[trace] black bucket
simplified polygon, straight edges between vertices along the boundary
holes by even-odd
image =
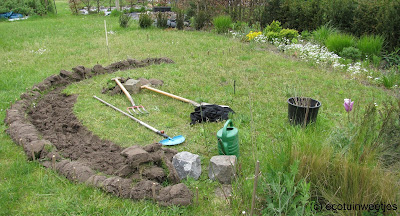
[[[288,116],[290,123],[295,124],[304,124],[304,121],[307,110],[307,99],[311,100],[306,124],[308,124],[311,122],[315,122],[317,118],[319,108],[320,108],[321,104],[320,102],[311,98],[295,97],[293,97],[288,99]]]

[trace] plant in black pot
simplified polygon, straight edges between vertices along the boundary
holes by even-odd
[[[319,108],[320,108],[321,104],[320,102],[314,99],[305,97],[292,97],[288,99],[288,116],[290,123],[297,125],[301,125],[305,126],[310,123],[315,122],[317,118]]]

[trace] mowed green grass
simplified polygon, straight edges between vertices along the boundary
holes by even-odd
[[[276,154],[289,142],[295,145],[308,145],[323,146],[334,128],[343,124],[347,117],[342,105],[344,97],[356,101],[356,110],[371,102],[379,104],[392,99],[386,92],[373,86],[365,86],[354,80],[349,80],[345,73],[312,66],[308,63],[303,62],[271,52],[269,48],[241,42],[224,36],[206,32],[150,30],[139,29],[135,22],[128,30],[118,27],[118,18],[95,16],[71,16],[66,1],[57,1],[59,16],[29,19],[25,21],[0,23],[0,111],[0,214],[41,215],[95,215],[99,214],[128,215],[234,215],[244,211],[249,212],[255,160],[261,160],[261,172],[266,172],[267,165],[280,164]],[[130,58],[141,60],[150,57],[167,57],[174,60],[176,64],[164,64],[99,76],[72,85],[64,91],[69,94],[79,94],[74,111],[83,124],[102,138],[110,140],[124,147],[150,144],[163,139],[157,135],[92,98],[94,94],[122,109],[130,105],[124,95],[112,96],[101,94],[101,89],[107,85],[107,81],[117,76],[136,78],[140,77],[162,79],[164,84],[160,89],[197,101],[228,105],[237,113],[232,118],[235,125],[239,129],[241,174],[239,178],[245,183],[239,188],[234,184],[234,194],[230,205],[223,199],[215,197],[214,190],[219,185],[207,179],[209,158],[218,154],[216,133],[224,123],[209,123],[190,126],[189,114],[194,109],[191,105],[144,90],[139,94],[133,96],[137,104],[144,105],[150,114],[139,118],[171,136],[182,135],[188,140],[182,145],[171,147],[180,151],[187,151],[201,155],[203,172],[199,181],[184,181],[192,191],[199,187],[199,203],[188,207],[160,207],[150,201],[136,201],[121,199],[84,185],[72,183],[52,171],[44,169],[36,162],[28,162],[22,148],[13,143],[7,134],[2,132],[7,128],[4,124],[5,110],[25,91],[52,74],[58,74],[61,69],[69,70],[78,65],[91,67],[97,64],[108,65],[113,62]],[[298,95],[312,97],[322,102],[317,122],[304,130],[290,125],[287,120],[287,98]],[[115,33],[108,35],[110,47],[110,58],[107,53],[103,20],[107,20],[108,30]],[[236,80],[236,93],[232,86]],[[37,53],[39,49],[46,50],[41,54]]]

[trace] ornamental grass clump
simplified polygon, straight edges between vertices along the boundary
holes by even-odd
[[[338,54],[343,51],[344,48],[353,46],[355,41],[353,36],[348,34],[347,34],[336,33],[329,36],[328,37],[325,42],[325,44],[329,51],[333,52],[337,54]]]
[[[151,17],[146,13],[143,13],[139,15],[139,26],[142,28],[148,28],[152,25],[153,21]]]
[[[218,34],[227,33],[232,24],[232,20],[230,16],[218,16],[213,19],[213,24],[215,28],[215,29]]]
[[[119,23],[120,27],[125,28],[129,27],[129,26],[131,22],[131,18],[130,16],[125,14],[121,14],[119,18]]]
[[[383,47],[384,39],[382,36],[376,35],[378,36],[370,35],[364,35],[358,40],[357,45],[358,49],[362,52],[363,57],[365,58],[369,56],[371,57],[375,55],[376,56],[381,56],[382,49]]]

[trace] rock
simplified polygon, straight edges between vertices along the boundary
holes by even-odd
[[[188,177],[192,177],[196,180],[200,177],[201,171],[201,163],[199,155],[193,154],[189,152],[184,151],[177,154],[173,157],[172,162],[172,163],[178,174],[180,179],[184,179]]]
[[[158,201],[160,205],[165,206],[175,205],[184,206],[190,205],[192,198],[192,192],[188,189],[186,185],[182,183],[166,187],[161,189],[159,196],[157,197],[157,201]]]
[[[123,85],[128,92],[132,94],[136,94],[140,92],[141,88],[141,84],[139,80],[130,79],[128,80],[124,83],[123,84]]]
[[[217,180],[222,183],[225,184],[230,184],[232,180],[236,173],[236,156],[232,155],[218,155],[220,156],[215,156],[210,159],[209,173],[208,174],[209,178],[213,180]]]
[[[162,80],[154,79],[149,79],[149,81],[151,84],[152,85],[156,87],[162,86],[164,82]]]
[[[138,167],[141,163],[143,163],[151,161],[151,157],[149,153],[142,149],[141,147],[137,146],[131,146],[131,147],[124,149],[121,153],[121,155],[126,157],[128,160],[131,167],[134,168]]]

